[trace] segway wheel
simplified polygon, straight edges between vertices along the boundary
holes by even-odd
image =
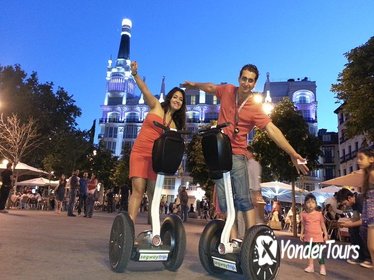
[[[260,279],[269,280],[276,279],[280,266],[280,247],[276,239],[273,231],[270,227],[263,225],[257,225],[259,226],[254,226],[247,230],[242,245],[240,255],[241,267],[246,279]]]
[[[115,218],[111,229],[109,245],[109,258],[111,267],[113,271],[118,272],[123,272],[126,268],[130,259],[133,248],[134,240],[134,226],[132,221],[129,216],[127,212],[120,212]]]
[[[205,270],[210,274],[221,274],[225,272],[225,270],[214,266],[213,262],[212,255],[219,255],[218,251],[218,247],[220,243],[220,239],[225,223],[223,220],[213,220],[206,225],[202,234],[199,241],[199,255],[200,261]]]
[[[184,258],[186,247],[186,235],[185,231],[184,226],[179,216],[175,215],[170,215],[164,219],[161,229],[160,234],[163,245],[170,246],[170,251],[169,255],[168,260],[163,262],[165,268],[171,271],[176,271],[182,264]]]

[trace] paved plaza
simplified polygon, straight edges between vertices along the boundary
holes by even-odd
[[[198,241],[204,226],[207,222],[204,220],[190,219],[185,225],[187,236],[187,249],[184,261],[178,272],[171,272],[164,269],[162,263],[148,263],[130,262],[125,273],[116,273],[110,270],[108,258],[108,245],[111,226],[116,214],[97,211],[91,219],[80,216],[74,217],[67,217],[65,212],[59,215],[51,211],[25,210],[9,210],[8,214],[0,213],[0,280],[39,280],[48,279],[85,280],[106,279],[111,280],[124,279],[128,280],[153,279],[186,279],[190,280],[215,279],[243,279],[243,276],[228,272],[219,277],[214,277],[207,274],[201,265],[198,256]],[[326,260],[327,276],[322,276],[317,273],[306,273],[302,270],[306,267],[306,260],[292,260],[284,258],[281,263],[280,273],[277,279],[285,280],[298,279],[356,279],[374,279],[374,270],[362,268],[357,265],[351,265],[342,260]],[[146,217],[145,213],[140,213],[136,233],[150,228],[146,223]],[[279,239],[296,243],[300,241],[282,232],[277,232]]]

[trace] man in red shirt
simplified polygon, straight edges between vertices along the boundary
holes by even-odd
[[[305,164],[298,164],[298,160],[305,161],[293,148],[288,142],[281,131],[273,124],[262,108],[262,104],[255,102],[252,90],[255,86],[259,76],[258,68],[250,63],[241,68],[238,80],[239,86],[237,87],[231,84],[216,85],[212,83],[205,83],[186,81],[182,86],[192,89],[199,89],[207,93],[215,94],[220,101],[220,110],[218,119],[218,123],[230,122],[232,124],[224,129],[225,134],[230,138],[233,155],[233,167],[230,173],[232,182],[235,206],[236,210],[244,212],[244,218],[247,229],[255,224],[256,218],[249,192],[249,187],[247,165],[247,158],[253,157],[247,149],[247,135],[255,126],[266,131],[271,139],[283,150],[290,156],[292,161],[298,172],[305,174],[309,171]],[[224,191],[223,179],[216,180],[217,191],[220,209],[224,214],[227,210]],[[232,234],[232,238],[237,238],[237,231],[234,226]]]

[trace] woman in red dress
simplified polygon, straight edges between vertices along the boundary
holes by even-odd
[[[146,186],[153,188],[156,179],[156,175],[152,168],[152,150],[154,141],[161,136],[163,130],[153,125],[154,120],[171,128],[184,129],[185,127],[186,106],[185,93],[182,89],[175,87],[166,95],[164,102],[160,103],[158,99],[150,92],[146,84],[138,75],[138,65],[136,61],[131,62],[131,72],[139,88],[143,94],[146,103],[150,109],[144,121],[141,129],[133,145],[130,157],[130,169],[129,176],[132,181],[132,193],[130,197],[128,213],[135,224],[136,219]]]

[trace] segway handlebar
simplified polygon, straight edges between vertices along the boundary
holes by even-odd
[[[198,132],[199,135],[201,135],[208,132],[209,131],[218,131],[225,127],[229,126],[230,124],[231,126],[231,122],[224,122],[226,123],[222,123],[215,126],[212,126],[208,128],[199,129]]]
[[[186,130],[179,130],[172,128],[166,126],[156,121],[153,121],[153,124],[158,127],[164,130],[165,131],[174,131],[178,133],[179,134],[191,134],[191,132]]]

